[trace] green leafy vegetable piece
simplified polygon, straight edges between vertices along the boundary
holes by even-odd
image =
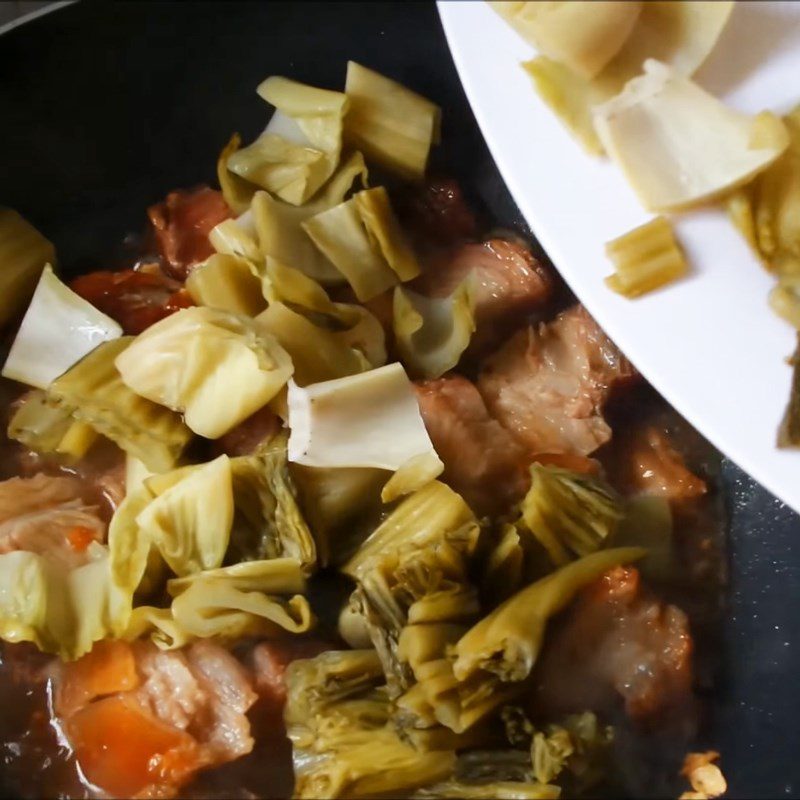
[[[638,20],[642,6],[642,2],[552,2],[548,3],[528,2],[490,2],[491,7],[518,33],[538,51],[586,79],[594,78],[622,48]]]
[[[234,213],[238,215],[245,213],[249,208],[252,197],[258,187],[229,170],[228,165],[229,159],[241,148],[241,138],[238,133],[234,133],[219,155],[217,163],[217,176],[225,202]]]
[[[207,307],[194,307],[184,309],[160,321],[139,335],[130,346],[118,355],[115,362],[125,384],[142,397],[183,413],[188,427],[206,438],[218,438],[270,401],[286,383],[293,371],[291,358],[274,337],[254,321],[246,317]]]
[[[214,308],[252,318],[267,307],[261,291],[261,284],[257,276],[253,274],[250,263],[247,259],[241,256],[226,254],[215,254],[201,264],[193,268],[186,281],[185,287],[195,304]]]
[[[293,464],[292,474],[299,491],[302,510],[314,534],[321,567],[340,563],[348,558],[359,541],[353,542],[353,533],[359,530],[359,521],[376,518],[382,509],[381,500],[381,489],[386,477],[385,471],[372,468],[327,468],[309,467]]]
[[[428,298],[399,286],[394,289],[393,312],[393,329],[400,357],[413,375],[425,378],[437,378],[456,366],[468,346],[475,327],[474,311],[475,305],[471,278],[467,278],[448,298]]]
[[[452,751],[422,751],[403,741],[390,723],[391,705],[382,683],[380,662],[372,651],[329,651],[314,659],[294,661],[287,669],[287,702],[285,714],[288,735],[292,741],[295,772],[295,796],[299,798],[342,797],[407,796],[416,788],[445,779],[453,770],[455,757]]]
[[[59,404],[48,396],[46,392],[37,389],[27,393],[16,407],[8,426],[8,436],[38,453],[53,453],[62,451],[62,443],[67,439],[68,445],[76,434],[70,432],[77,426],[83,429],[83,424],[75,422],[71,409]],[[74,452],[75,457],[80,457],[84,452]],[[90,444],[93,437],[89,436],[86,443]]]
[[[425,173],[431,146],[439,143],[441,110],[435,104],[398,83],[350,60],[348,64],[345,91],[351,106],[344,120],[344,134],[347,141],[353,146],[364,152],[367,158],[404,178],[421,180]]]
[[[415,256],[392,210],[386,190],[381,186],[356,193],[352,198],[313,216],[303,222],[303,228],[317,247],[346,278],[360,301],[366,301],[382,293],[399,281],[409,280],[419,274],[420,269]]]
[[[282,77],[272,76],[258,86],[258,95],[277,108],[276,112],[288,117],[295,122],[306,141],[298,144],[268,130],[248,146],[229,155],[226,168],[248,181],[256,184],[294,205],[301,205],[314,196],[333,173],[338,163],[341,149],[342,119],[347,107],[347,98],[343,93],[314,88]]]
[[[226,219],[216,225],[209,233],[209,241],[218,254],[238,256],[246,259],[253,264],[259,262],[263,257],[260,251],[254,217],[251,209],[234,219]]]
[[[89,546],[89,560],[84,564],[67,570],[42,555],[22,550],[0,554],[0,581],[4,589],[0,596],[0,638],[10,642],[30,641],[45,652],[57,653],[64,660],[76,659],[90,650],[94,642],[112,635],[119,620],[124,618],[125,599],[120,597],[108,579],[108,552],[102,545],[94,543]]]
[[[309,572],[317,565],[317,552],[315,542],[298,504],[298,491],[288,469],[286,454],[286,435],[279,435],[261,454],[231,459],[231,465],[236,511],[228,560],[233,562],[255,558],[293,558]]]
[[[15,338],[2,371],[3,376],[43,389],[48,388],[52,382],[103,342],[118,338],[123,332],[118,323],[95,308],[58,279],[50,266],[45,265],[31,302]]]
[[[264,331],[273,336],[290,356],[294,367],[293,380],[299,387],[363,372],[372,366],[361,351],[351,346],[347,337],[340,331],[331,330],[317,325],[301,313],[280,302],[273,302],[257,318],[257,322]]]
[[[415,457],[427,454],[438,460],[421,416],[411,383],[402,366],[397,362],[357,374],[301,387],[291,382],[287,396],[290,422],[289,457],[292,462],[319,467],[373,467],[396,471]]]
[[[0,325],[7,325],[22,310],[29,301],[46,264],[55,264],[56,259],[55,248],[44,236],[14,210],[0,207]]]
[[[522,503],[522,517],[526,526],[545,548],[555,565],[565,565],[573,555],[584,556],[600,548],[623,516],[622,501],[612,488],[599,479],[559,468],[534,463],[531,467],[531,487]]]
[[[69,409],[76,419],[89,425],[99,433],[112,440],[129,454],[137,458],[155,472],[167,471],[174,465],[193,435],[177,414],[133,392],[123,381],[115,365],[115,359],[131,346],[132,337],[124,337],[102,344],[50,385],[49,394],[61,405]]]
[[[284,632],[303,633],[310,629],[315,620],[307,601],[301,594],[306,588],[301,565],[296,560],[281,558],[248,562],[195,573],[186,577],[169,580],[167,590],[174,599],[168,608],[141,606],[134,609],[124,636],[132,640],[147,633],[160,648],[169,649],[182,646],[193,638],[236,639],[247,636],[276,636]]]
[[[676,3],[669,0],[653,0],[641,4],[641,10],[629,35],[625,37],[621,47],[601,71],[590,80],[561,63],[543,55],[523,65],[534,80],[534,84],[542,99],[592,155],[602,154],[603,147],[595,131],[592,116],[593,107],[617,95],[629,81],[641,73],[646,58],[658,59],[685,76],[694,73],[712,50],[723,30],[733,9],[733,2],[706,2]],[[524,3],[535,14],[542,12],[540,3]],[[586,8],[602,13],[595,3],[589,3]],[[622,3],[613,5],[625,6],[628,14],[635,4]],[[574,12],[579,6],[564,3],[559,5],[569,6]],[[604,44],[614,43],[614,36],[609,36]],[[592,54],[596,56],[603,52],[601,47]],[[614,33],[625,32],[621,26]],[[512,9],[515,3],[503,4]]]
[[[636,297],[661,287],[685,275],[688,270],[686,259],[675,238],[671,224],[664,217],[656,217],[650,221],[607,243],[606,254],[614,264],[616,272],[606,279],[606,284],[613,290],[629,298]]]
[[[436,800],[448,798],[452,800],[557,800],[561,795],[561,789],[557,786],[549,785],[531,782],[493,781],[470,784],[456,780],[450,780],[416,791],[411,798],[422,800]]]
[[[354,152],[342,164],[316,198],[299,207],[293,206],[271,197],[265,192],[257,192],[252,201],[252,215],[261,253],[265,257],[272,257],[281,263],[293,266],[315,280],[327,285],[344,284],[345,277],[314,244],[302,227],[306,220],[341,203],[355,181],[359,179],[362,185],[366,185],[367,169],[361,152]]]
[[[778,432],[778,446],[783,448],[800,446],[800,337],[798,337],[798,345],[795,353],[792,358],[792,366],[793,370],[789,401]]]
[[[316,281],[300,270],[289,267],[268,255],[262,278],[264,294],[270,303],[282,303],[294,311],[304,315],[319,328],[332,334],[333,338],[348,347],[358,350],[374,368],[386,364],[385,334],[382,326],[375,316],[364,307],[357,304],[333,302],[323,287]]]
[[[494,673],[503,681],[522,681],[528,677],[541,650],[547,621],[565,607],[581,589],[613,567],[628,563],[644,556],[646,551],[640,548],[619,548],[597,552],[570,563],[518,592],[473,626],[455,645],[454,673],[459,680],[466,680],[480,670]]]
[[[221,565],[228,546],[234,511],[231,466],[230,459],[223,455],[213,461],[198,467],[189,467],[159,476],[152,476],[145,481],[146,488],[156,496],[136,515],[136,524],[158,549],[171,570],[179,576],[215,568]]]

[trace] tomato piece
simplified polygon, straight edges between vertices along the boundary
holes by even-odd
[[[56,704],[59,715],[68,716],[97,697],[133,690],[139,686],[140,680],[136,667],[133,651],[130,645],[125,641],[105,640],[96,643],[91,651],[77,660],[63,664],[56,699]]]
[[[137,334],[178,310],[193,304],[187,292],[174,281],[161,275],[128,269],[119,272],[99,271],[80,276],[70,284],[73,290],[97,308],[119,322],[126,334]]]
[[[79,711],[68,720],[66,730],[82,772],[91,783],[114,796],[131,797],[151,787],[162,785],[178,787],[187,781],[195,771],[207,763],[196,740],[186,732],[163,723],[145,711],[131,699],[115,696],[92,703]]]
[[[231,216],[231,212],[220,192],[205,186],[192,190],[179,190],[169,193],[163,201],[148,208],[148,216],[153,226],[159,249],[168,273],[181,280],[185,279],[192,266],[208,258],[214,251],[208,239],[209,232],[218,224]]]

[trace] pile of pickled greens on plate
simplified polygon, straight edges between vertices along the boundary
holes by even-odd
[[[513,2],[492,0],[489,5],[540,54],[523,65],[541,98],[592,156],[607,155],[620,167],[645,208],[659,216],[605,245],[616,272],[605,280],[611,289],[632,299],[686,276],[689,265],[666,215],[721,202],[763,266],[778,279],[768,298],[772,310],[800,331],[800,106],[782,118],[767,110],[753,116],[729,107],[690,79],[713,50],[736,6],[729,0],[683,2]],[[800,347],[793,360],[795,371],[789,404],[778,433],[779,447],[800,447]]]
[[[11,712],[0,730],[9,749],[4,774],[19,796],[279,797],[554,798],[618,794],[642,764],[665,757],[667,772],[695,798],[718,796],[726,785],[712,752],[697,752],[697,687],[706,680],[696,668],[720,560],[713,475],[704,456],[661,417],[642,413],[643,381],[580,305],[570,305],[550,269],[513,233],[491,235],[452,179],[427,173],[429,153],[440,137],[440,109],[403,86],[351,61],[343,93],[271,76],[257,90],[274,111],[264,132],[245,147],[234,134],[216,164],[219,186],[174,191],[152,207],[142,256],[132,268],[67,277],[47,239],[12,209],[0,212],[0,309],[11,343],[3,369],[7,429],[0,494],[0,695]]]

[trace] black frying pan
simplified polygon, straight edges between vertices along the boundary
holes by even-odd
[[[277,73],[336,89],[343,84],[346,60],[356,59],[403,82],[440,103],[444,110],[442,166],[465,180],[469,192],[498,220],[525,229],[523,221],[499,178],[464,97],[432,3],[85,3],[58,10],[0,36],[0,204],[16,208],[55,242],[63,264],[71,270],[108,266],[126,234],[143,228],[145,207],[173,188],[214,180],[215,156],[234,128],[248,141],[264,127],[265,110],[253,89],[264,76]],[[732,798],[800,797],[800,524],[794,515],[730,463],[724,463],[723,488],[732,519],[730,544],[731,584],[723,669],[712,699],[712,722],[702,739],[721,750]]]

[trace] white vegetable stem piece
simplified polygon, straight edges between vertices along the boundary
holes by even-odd
[[[122,335],[122,329],[118,323],[97,309],[70,289],[56,277],[50,265],[46,264],[2,371],[3,376],[44,390],[57,378],[103,342],[118,338]]]
[[[289,425],[291,430],[288,445],[289,461],[316,467],[369,467],[396,470],[415,456],[435,452],[423,422],[411,383],[401,364],[394,363],[355,375],[300,387],[290,380],[288,392]]]
[[[644,65],[644,74],[630,81],[619,95],[594,109],[594,121],[597,132],[607,152],[619,165],[644,205],[651,211],[676,211],[709,201],[747,181],[774,162],[788,146],[788,135],[782,122],[771,114],[761,114],[755,117],[731,109],[686,77],[663,63],[650,59]]]

